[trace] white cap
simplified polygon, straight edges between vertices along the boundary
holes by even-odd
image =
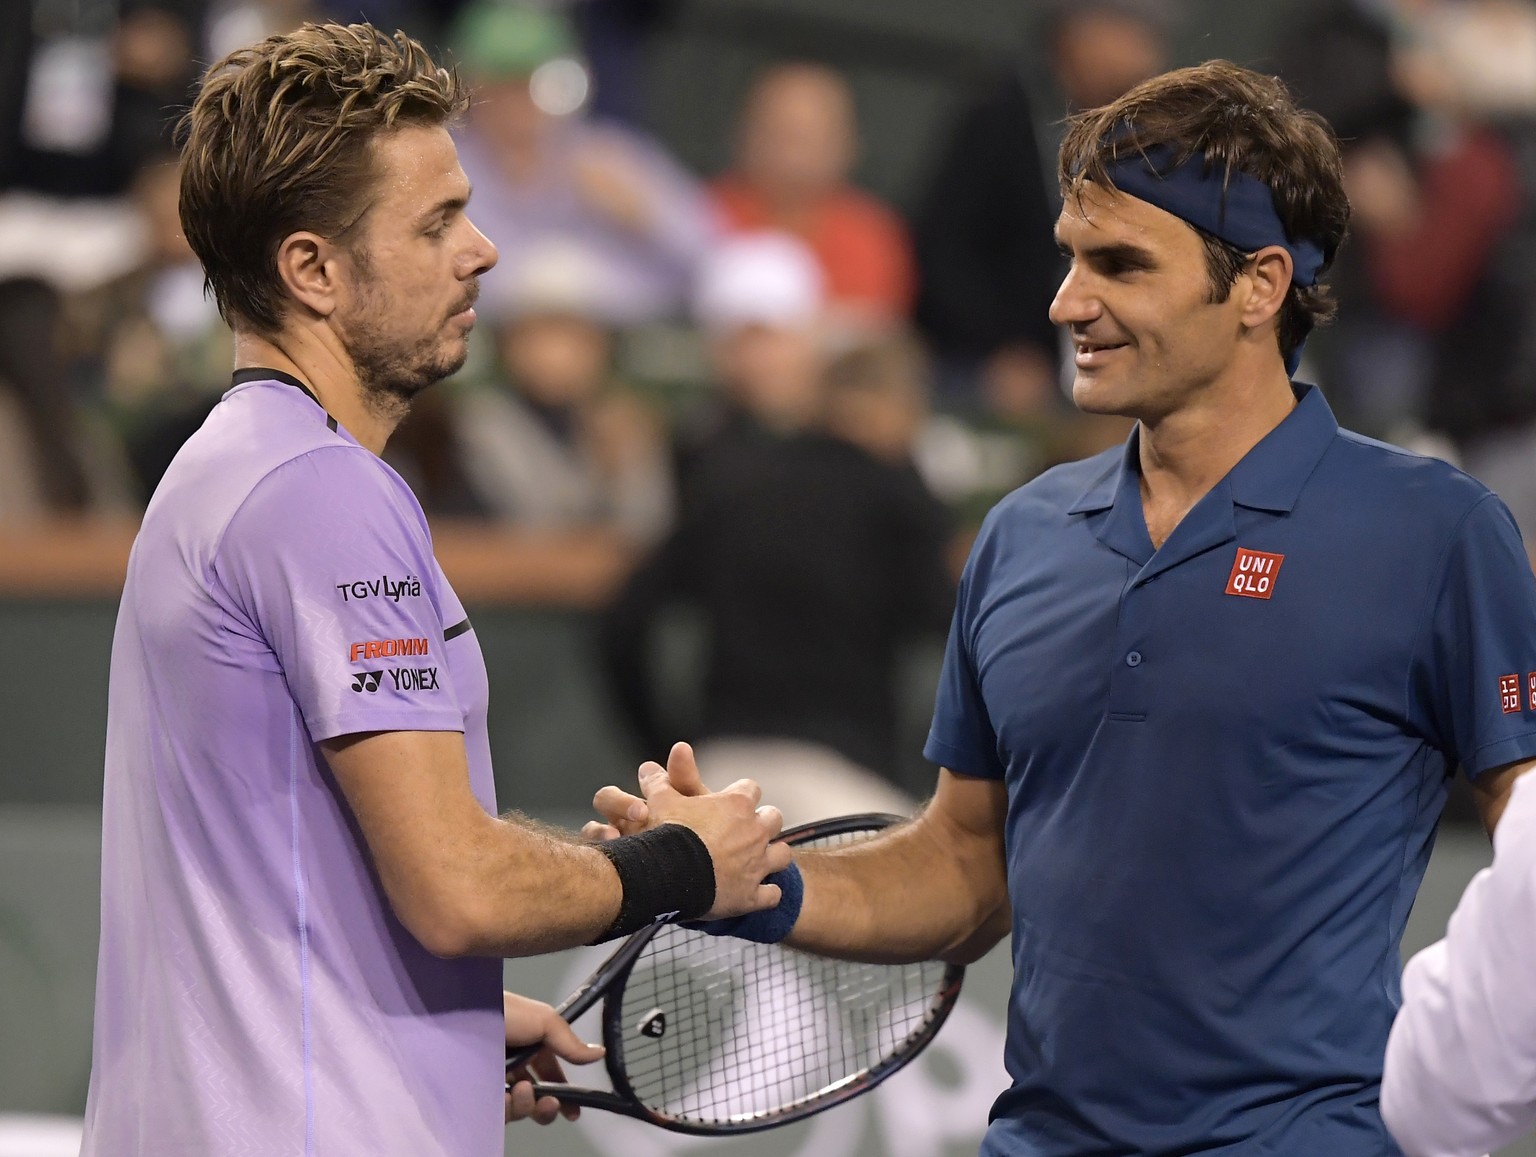
[[[565,314],[603,322],[607,316],[601,264],[587,246],[572,238],[552,236],[534,242],[513,269],[506,270],[501,291],[503,312],[513,317],[544,314]]]
[[[784,328],[808,328],[820,320],[825,302],[823,274],[814,255],[804,243],[786,233],[756,232],[729,236],[711,250],[699,267],[693,298],[695,320],[708,331],[721,332],[756,325]]]

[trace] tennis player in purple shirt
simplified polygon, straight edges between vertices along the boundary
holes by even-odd
[[[395,1154],[423,1157],[501,1154],[503,1117],[551,1120],[560,1107],[520,1079],[504,1094],[504,1048],[545,1041],[535,1071],[598,1058],[547,1006],[501,991],[499,959],[612,938],[659,919],[734,915],[773,907],[780,890],[761,881],[790,858],[770,842],[781,821],[748,781],[708,799],[684,799],[657,777],[648,806],[674,823],[599,848],[514,816],[497,818],[487,734],[486,672],[469,618],[434,560],[429,531],[414,495],[378,455],[416,393],[463,364],[478,280],[497,254],[465,215],[469,191],[447,130],[467,96],[414,42],[364,26],[311,25],[233,54],[211,71],[184,127],[182,223],[237,343],[233,388],[177,457],[149,506],[130,563],[112,653],[104,810],[102,929],[85,1157]]]

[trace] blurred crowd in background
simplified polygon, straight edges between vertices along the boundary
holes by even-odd
[[[785,763],[806,766],[805,743],[858,769],[888,766],[892,736],[891,655],[911,635],[941,635],[952,598],[955,538],[998,497],[1049,466],[1123,440],[1125,423],[1078,414],[1063,387],[1063,346],[1046,313],[1063,271],[1050,228],[1059,209],[1053,158],[1066,113],[1100,104],[1172,65],[1182,13],[1175,0],[1084,0],[1019,7],[1026,52],[976,68],[922,152],[921,177],[905,204],[891,204],[857,182],[863,110],[836,52],[768,61],[747,85],[719,171],[692,171],[648,107],[650,52],[683,0],[579,0],[535,6],[463,0],[0,0],[0,521],[138,513],[177,449],[227,387],[232,345],[179,228],[174,123],[203,69],[231,49],[307,19],[364,19],[409,32],[456,63],[477,94],[456,139],[475,191],[469,213],[502,254],[484,281],[471,361],[455,379],[424,395],[386,453],[431,514],[515,528],[597,530],[632,543],[640,564],[604,620],[604,651],[616,701],[650,750],[677,733],[645,674],[646,632],[666,604],[689,601],[703,612],[712,638],[702,734],[787,743]],[[1355,225],[1333,274],[1342,320],[1309,344],[1300,378],[1320,382],[1345,425],[1457,461],[1499,491],[1536,538],[1536,4],[1529,0],[1327,0],[1301,4],[1257,65],[1285,77],[1342,137]]]

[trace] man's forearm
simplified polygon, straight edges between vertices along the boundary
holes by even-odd
[[[1000,849],[983,840],[956,838],[942,821],[925,815],[859,846],[801,853],[796,859],[805,881],[805,896],[800,917],[788,944],[822,955],[885,963],[943,958],[969,962],[990,947],[1006,927],[1007,893]]]
[[[598,847],[521,817],[488,816],[470,789],[462,738],[457,732],[379,732],[343,737],[321,745],[363,833],[390,906],[405,927],[435,954],[520,956],[589,943],[606,933],[617,935],[666,912],[684,919],[731,916],[772,906],[779,893],[761,881],[790,862],[789,848],[771,844],[781,819],[773,809],[756,810],[760,795],[750,783],[695,800],[672,791],[660,766],[643,789],[660,830]]]
[[[381,869],[385,889],[398,915],[431,952],[447,956],[471,955],[526,956],[591,943],[615,920],[622,898],[618,874],[597,850],[513,814],[499,819],[487,816],[457,847],[446,848],[438,872],[416,874],[414,879],[393,879]]]

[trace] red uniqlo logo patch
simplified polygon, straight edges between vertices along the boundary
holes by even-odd
[[[1285,555],[1239,548],[1234,563],[1225,592],[1226,594],[1263,599],[1271,599],[1278,573]]]
[[[1518,713],[1521,709],[1521,698],[1519,682],[1519,676],[1514,674],[1499,676],[1499,688],[1502,711],[1506,713]]]
[[[1529,707],[1532,711],[1536,711],[1536,672],[1530,672],[1527,677]]]

